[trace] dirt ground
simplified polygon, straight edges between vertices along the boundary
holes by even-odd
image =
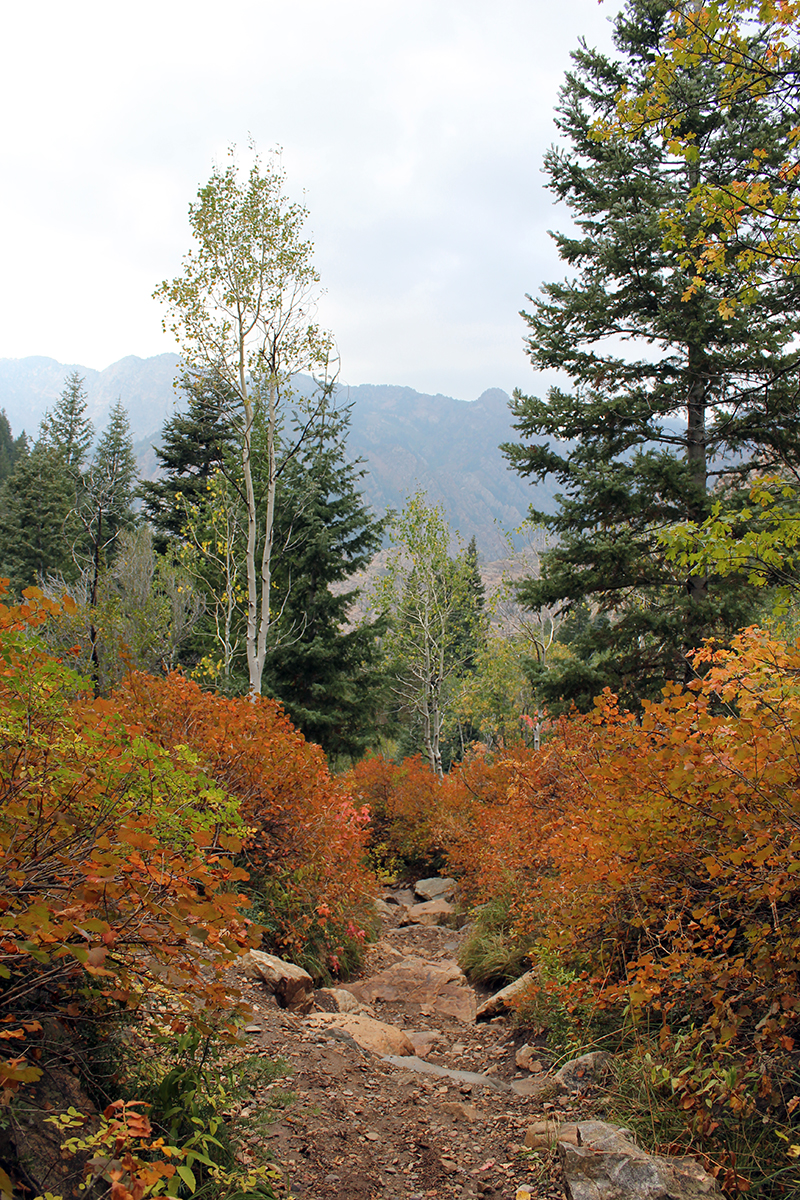
[[[537,1085],[534,1095],[518,1094],[533,1077],[530,1070],[520,1070],[515,1059],[526,1038],[506,1015],[481,1023],[456,1019],[427,1004],[376,1001],[368,1007],[376,1018],[412,1034],[426,1033],[416,1058],[397,1061],[361,1049],[348,1034],[334,1027],[314,1028],[307,1018],[278,1008],[272,996],[260,985],[245,983],[243,990],[254,1011],[249,1050],[271,1059],[282,1058],[289,1065],[286,1076],[258,1088],[231,1118],[242,1122],[242,1160],[261,1159],[267,1149],[283,1173],[282,1194],[296,1198],[333,1197],[345,1200],[421,1200],[431,1198],[480,1197],[513,1200],[524,1186],[538,1200],[564,1196],[557,1156],[550,1149],[528,1150],[523,1142],[532,1122],[543,1119],[580,1120],[591,1115],[594,1104],[589,1089],[565,1096]],[[397,918],[386,916],[381,940],[371,948],[362,978],[368,980],[388,965],[412,957],[439,964],[456,958],[463,935],[446,928],[413,925],[401,927]],[[547,1050],[537,1046],[534,1067],[540,1084],[549,1067]],[[425,1073],[425,1066],[476,1074],[478,1078]],[[318,993],[319,1009],[330,1009],[329,997]]]

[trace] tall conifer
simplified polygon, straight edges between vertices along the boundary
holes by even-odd
[[[320,744],[331,757],[360,755],[372,739],[381,693],[377,638],[382,627],[369,620],[348,620],[359,590],[349,582],[354,574],[367,565],[380,544],[384,522],[375,519],[363,500],[359,485],[366,472],[346,457],[346,438],[350,420],[350,410],[325,408],[301,442],[296,455],[284,456],[278,479],[273,566],[275,647],[268,654],[264,679],[265,690],[283,702],[291,718],[309,739]],[[283,440],[284,449],[292,447],[293,438],[287,434]]]
[[[707,635],[725,636],[752,616],[752,599],[745,580],[680,576],[664,554],[657,535],[663,526],[708,515],[713,491],[738,485],[754,464],[767,470],[800,461],[796,372],[800,278],[773,282],[750,308],[720,313],[720,301],[737,290],[736,278],[708,276],[705,288],[686,298],[690,278],[675,252],[664,249],[660,212],[683,205],[689,223],[688,195],[699,180],[730,180],[756,150],[771,154],[777,134],[763,101],[745,93],[727,115],[715,104],[714,66],[688,66],[675,77],[686,124],[698,150],[692,162],[676,159],[655,132],[632,141],[597,135],[597,121],[613,116],[620,89],[637,90],[662,43],[669,5],[659,0],[632,0],[616,22],[617,59],[610,59],[581,43],[563,88],[556,123],[564,141],[545,156],[550,189],[569,209],[576,231],[553,235],[568,277],[545,286],[526,314],[529,355],[535,368],[560,372],[572,386],[552,386],[545,400],[516,393],[512,408],[523,442],[503,447],[516,470],[537,480],[553,474],[563,488],[557,515],[532,514],[558,535],[558,544],[544,555],[541,578],[524,583],[519,594],[532,609],[559,603],[567,612],[586,603],[588,616],[573,644],[574,657],[539,680],[543,692],[550,700],[587,702],[608,683],[634,704],[670,679],[686,680],[692,672],[685,653]]]
[[[143,482],[140,486],[144,510],[156,533],[156,544],[162,549],[170,538],[181,538],[188,508],[204,501],[208,483],[216,471],[224,468],[231,458],[235,445],[234,428],[231,419],[231,392],[222,381],[210,374],[186,372],[181,381],[181,390],[186,400],[186,408],[166,421],[162,431],[161,446],[154,448],[162,475],[157,480]]]

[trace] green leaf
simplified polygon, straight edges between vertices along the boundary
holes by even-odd
[[[190,1190],[192,1194],[197,1190],[196,1178],[190,1167],[185,1164],[179,1164],[176,1169],[178,1175]]]

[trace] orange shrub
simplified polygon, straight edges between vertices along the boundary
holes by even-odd
[[[345,778],[358,803],[366,807],[370,818],[370,846],[374,860],[383,868],[409,875],[434,871],[444,864],[448,832],[447,812],[455,797],[451,776],[441,780],[418,754],[398,764],[378,756],[367,757],[355,765]]]
[[[465,763],[443,783],[435,818],[419,811],[419,790],[404,794],[402,769],[393,769],[394,791],[384,805],[390,820],[411,821],[420,836],[429,830],[469,900],[478,904],[500,897],[518,941],[551,962],[554,956],[578,975],[564,994],[568,1003],[593,993],[595,1005],[627,1005],[632,1017],[654,1014],[666,1046],[678,1034],[696,1064],[668,1082],[689,1114],[702,1110],[708,1122],[719,1104],[734,1114],[781,1103],[777,1064],[795,1062],[800,1010],[800,645],[786,645],[753,628],[738,635],[729,650],[704,649],[695,657],[704,674],[686,689],[667,688],[660,702],[645,704],[641,719],[619,711],[612,694],[597,698],[593,715],[567,717],[548,727],[541,751],[517,747]],[[697,1062],[713,1059],[713,1069],[703,1084]],[[738,1065],[726,1074],[727,1055]]]
[[[269,699],[226,698],[202,691],[195,683],[176,673],[164,679],[134,673],[114,697],[114,703],[151,739],[170,751],[190,752],[215,783],[236,800],[247,830],[241,860],[251,875],[249,890],[261,898],[260,916],[271,948],[317,969],[337,971],[353,959],[364,939],[364,923],[372,902],[373,880],[365,866],[367,814],[360,803],[356,806],[344,782],[331,777],[322,749],[306,742],[276,701]]]
[[[132,1006],[154,986],[174,1018],[183,1013],[201,1029],[230,1017],[232,1007],[221,977],[222,968],[249,943],[236,885],[247,876],[230,858],[241,848],[242,824],[235,805],[183,754],[169,754],[128,725],[113,704],[82,700],[86,684],[59,661],[47,655],[26,632],[58,608],[32,589],[21,607],[0,607],[0,980],[5,1015],[0,1036],[11,1053],[0,1070],[0,1099],[5,1102],[23,1084],[36,1082],[47,1063],[47,1022],[55,1017],[66,1027]]]

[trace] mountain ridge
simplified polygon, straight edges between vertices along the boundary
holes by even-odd
[[[348,449],[352,459],[364,459],[368,473],[363,482],[363,496],[377,514],[401,506],[407,496],[418,490],[426,492],[429,502],[441,506],[449,522],[466,540],[474,534],[483,555],[495,559],[507,549],[506,533],[521,525],[532,502],[546,511],[554,506],[551,488],[530,486],[509,470],[498,445],[514,438],[507,394],[498,388],[487,389],[475,401],[463,401],[441,394],[429,395],[398,384],[339,385],[338,399],[353,407]],[[119,397],[129,412],[141,477],[152,478],[157,474],[156,444],[165,420],[181,407],[181,395],[174,385],[181,365],[178,354],[164,354],[144,359],[131,354],[100,371],[38,355],[22,359],[0,359],[0,407],[5,409],[15,436],[24,428],[32,439],[45,412],[60,395],[67,375],[76,370],[84,378],[88,401],[88,413],[98,431],[102,429],[112,405]]]

